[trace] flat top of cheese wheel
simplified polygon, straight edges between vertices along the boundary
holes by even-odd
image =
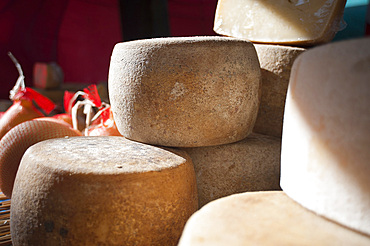
[[[30,147],[26,152],[27,157],[35,159],[39,163],[43,163],[59,170],[76,173],[87,173],[91,172],[105,174],[136,173],[155,171],[159,171],[170,168],[174,168],[186,162],[185,158],[168,150],[153,146],[129,140],[125,138],[112,136],[102,137],[78,137],[62,138],[47,140],[36,144]]]
[[[186,225],[178,246],[187,245],[275,245],[369,245],[370,238],[333,222],[325,219],[300,206],[281,191],[270,191],[268,192],[250,192],[238,194],[216,200],[206,205],[191,216]]]
[[[191,37],[166,37],[156,38],[142,39],[136,40],[117,43],[115,48],[121,46],[136,46],[140,47],[151,46],[175,45],[177,46],[180,44],[188,44],[188,45],[196,43],[200,44],[202,43],[206,44],[207,43],[222,43],[223,46],[226,43],[246,43],[253,44],[249,41],[232,37],[212,36],[193,36]]]

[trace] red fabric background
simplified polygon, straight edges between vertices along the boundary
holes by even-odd
[[[24,73],[27,86],[33,86],[32,70],[35,62],[57,62],[63,69],[65,76],[65,83],[98,83],[102,81],[107,81],[110,55],[115,44],[122,41],[124,36],[121,31],[119,7],[117,0],[1,0],[0,5],[0,98],[7,99],[10,91],[18,77],[18,72],[6,52],[11,51],[21,64]],[[214,12],[216,8],[217,0],[168,0],[168,12],[171,36],[217,35],[212,30],[213,26]]]

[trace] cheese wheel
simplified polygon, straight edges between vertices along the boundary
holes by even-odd
[[[319,214],[360,232],[370,235],[370,109],[370,38],[364,38],[333,43],[308,50],[296,59],[294,64],[288,90],[283,127],[281,185],[284,191],[292,198],[307,208]]]
[[[302,207],[289,198],[283,191],[266,191],[264,192],[250,192],[234,195],[219,199],[208,204],[192,215],[188,221],[185,227],[178,246],[192,245],[193,246],[210,245],[214,246],[235,245],[306,245],[351,245],[364,246],[370,244],[370,238],[321,217]]]
[[[197,180],[199,204],[200,207],[213,200],[233,194],[249,191],[274,190],[280,190],[280,160],[281,142],[279,138],[253,133],[243,140],[234,143],[216,146],[189,148],[183,148],[190,156],[194,164]]]
[[[276,44],[301,45],[315,45],[331,41],[341,27],[340,23],[342,18],[346,0],[266,0],[219,0],[216,9],[214,24],[214,31],[219,34],[239,38],[247,39],[253,42]]]
[[[283,119],[286,95],[292,66],[294,61],[305,49],[297,47],[265,44],[255,44],[255,46],[261,67],[262,83],[262,93],[258,114],[253,131],[257,133],[280,137],[282,136]]]
[[[252,130],[257,114],[259,102],[261,77],[259,64],[256,52],[252,43],[244,40],[222,37],[172,37],[141,40],[119,43],[114,48],[110,64],[108,84],[110,101],[117,128],[124,137],[141,142],[157,145],[183,147],[194,147],[224,144],[238,141],[246,137]]]
[[[14,245],[153,245],[176,245],[185,223],[192,213],[196,211],[198,205],[194,169],[190,159],[184,151],[164,149],[131,141],[122,137],[110,136],[108,137],[73,137],[66,139],[47,140],[31,146],[25,153],[20,165],[13,191],[11,211],[11,232]]]

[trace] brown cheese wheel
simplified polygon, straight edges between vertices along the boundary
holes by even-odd
[[[124,137],[141,142],[158,145],[182,147],[191,147],[216,145],[235,142],[244,138],[251,132],[257,115],[260,95],[260,68],[256,52],[252,43],[244,40],[222,37],[172,37],[141,40],[120,43],[115,46],[111,58],[108,83],[110,100],[115,121],[118,129]]]
[[[280,45],[260,44],[254,44],[257,52],[261,68],[262,82],[262,93],[258,114],[253,131],[257,133],[280,137],[282,136],[283,119],[285,102],[290,76],[292,66],[294,61],[305,49],[297,47],[284,46]]]
[[[319,214],[346,226],[366,234],[370,236],[370,85],[370,37],[331,43],[313,48],[305,52],[297,58],[294,64],[288,90],[284,120],[282,144],[281,185],[286,194],[303,206]]]
[[[219,34],[239,38],[243,38],[254,42],[275,44],[307,46],[312,46],[331,41],[337,32],[342,28],[341,24],[341,20],[345,6],[347,0],[253,0],[219,0],[217,6],[214,23],[214,31]]]
[[[292,200],[283,191],[272,191],[268,192],[250,192],[234,195],[219,199],[208,204],[192,215],[185,227],[178,246],[202,246],[210,245],[214,246],[235,245],[261,245],[265,246],[310,245],[324,246],[329,245],[352,245],[361,246],[370,245],[370,238],[319,216],[304,208]]]
[[[131,141],[121,137],[108,136],[110,137],[73,137],[66,139],[47,140],[31,146],[24,155],[14,185],[11,210],[11,233],[14,245],[176,245],[185,223],[192,213],[196,211],[198,206],[194,169],[191,161],[184,151],[164,149]]]
[[[183,148],[190,156],[194,164],[197,180],[199,203],[200,207],[213,200],[233,194],[249,191],[274,190],[280,190],[280,159],[281,143],[279,138],[253,133],[243,140],[234,143],[216,146],[189,148]]]

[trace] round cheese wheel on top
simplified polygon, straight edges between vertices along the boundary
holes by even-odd
[[[260,83],[261,77],[259,64],[256,52],[252,43],[248,41],[223,37],[173,37],[131,41],[120,43],[115,46],[111,58],[108,81],[110,102],[117,128],[124,137],[141,142],[164,146],[191,147],[217,145],[234,142],[245,138],[252,130],[257,114],[260,95]]]
[[[31,146],[23,156],[14,185],[11,212],[11,232],[14,245],[176,245],[186,220],[198,207],[194,169],[188,156],[182,151],[168,150],[134,142],[121,137],[79,137],[64,139],[47,140]]]
[[[348,227],[370,235],[370,106],[370,38],[357,39],[333,43],[310,49],[298,57],[294,64],[288,90],[285,111],[282,144],[281,177],[281,185],[286,194],[308,209]]]
[[[225,197],[211,202],[193,214],[187,222],[179,242],[179,246],[197,246],[252,245],[275,246],[279,245],[283,246],[290,245],[315,245],[319,246],[334,245],[351,245],[364,246],[370,244],[370,238],[362,234],[349,229],[315,214],[299,205],[291,199],[282,191],[265,191],[263,192],[248,192]]]

